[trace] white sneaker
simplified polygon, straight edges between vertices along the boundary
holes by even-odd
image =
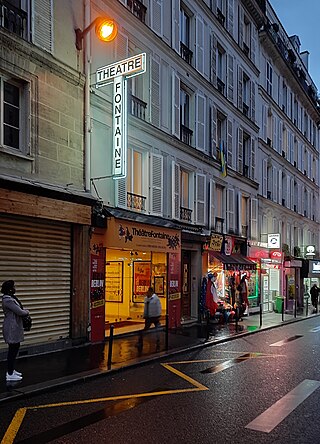
[[[14,373],[11,375],[10,376],[7,372],[6,374],[6,381],[18,381],[22,380],[22,376],[20,376]]]
[[[15,370],[14,369],[13,374],[14,374],[18,376],[21,376],[22,378],[22,373]]]

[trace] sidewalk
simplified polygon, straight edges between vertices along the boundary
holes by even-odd
[[[168,332],[168,348],[166,352],[166,338],[165,331],[152,329],[143,334],[143,347],[139,341],[139,333],[134,333],[127,335],[114,336],[112,351],[112,361],[108,360],[109,338],[104,343],[88,344],[58,351],[18,358],[16,364],[16,369],[24,374],[23,380],[18,382],[6,383],[5,379],[6,367],[6,361],[0,361],[0,403],[19,398],[25,397],[78,381],[82,381],[126,367],[133,366],[193,348],[223,342],[238,337],[282,325],[282,315],[278,313],[264,313],[262,319],[262,325],[260,329],[260,313],[245,317],[240,323],[221,324],[210,322],[208,326],[203,324],[183,327],[175,332]],[[289,314],[284,314],[284,323],[306,319],[305,313],[301,314],[295,318]],[[310,309],[309,316],[313,316]]]

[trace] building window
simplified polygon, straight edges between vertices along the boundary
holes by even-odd
[[[0,118],[2,130],[0,134],[0,142],[1,146],[18,151],[24,154],[29,154],[27,147],[28,147],[27,135],[28,121],[28,116],[26,104],[26,90],[25,83],[0,78],[0,93],[1,103]]]
[[[250,97],[250,80],[246,73],[243,73],[243,92],[242,90],[243,96],[243,113],[248,117],[249,117],[249,113]]]
[[[182,170],[180,170],[180,194],[181,192],[180,199],[180,220],[182,220],[188,222],[192,222],[192,212],[190,198],[190,183],[191,181],[189,172]]]
[[[127,7],[135,17],[137,17],[141,22],[145,23],[145,20],[147,8],[143,5],[142,1],[136,0],[126,0]]]
[[[180,137],[183,142],[191,146],[193,132],[190,128],[190,96],[186,89],[181,84],[180,93],[180,116],[181,132]]]
[[[272,84],[273,70],[271,64],[268,62],[267,61],[266,68],[266,84],[267,92],[271,97],[272,95]]]
[[[143,173],[144,157],[142,153],[132,149],[128,148],[127,159],[127,207],[131,208],[136,210],[145,211],[146,197],[144,192],[145,186],[144,180],[145,176]]]
[[[223,94],[225,94],[225,89],[226,69],[226,61],[225,63],[226,58],[226,54],[224,49],[219,45],[217,47],[217,87],[219,91]]]
[[[217,145],[216,150],[217,148],[216,156],[219,160],[220,156],[220,152],[221,148],[224,149],[226,148],[226,127],[227,121],[226,116],[219,111],[217,113],[217,126],[216,124],[217,135],[216,139],[217,141]]]
[[[26,40],[28,36],[28,15],[26,11],[22,9],[22,3],[26,3],[19,0],[2,0],[0,3],[1,12],[0,17],[0,25],[4,28],[17,35]]]
[[[224,187],[217,185],[216,188],[216,204],[215,208],[216,212],[215,225],[215,231],[219,233],[224,233],[225,210],[225,198]]]
[[[251,139],[249,135],[244,132],[243,133],[243,156],[242,154],[243,162],[243,174],[244,176],[249,178],[250,176],[250,157],[251,143]]]
[[[247,55],[245,56],[249,57],[250,51],[251,31],[251,26],[250,22],[246,16],[244,16],[243,37],[243,43],[242,41],[243,47],[243,52]]]
[[[193,53],[190,49],[190,32],[191,20],[189,15],[186,10],[182,7],[180,9],[180,52],[181,56],[187,63],[191,64],[192,62],[192,57]]]

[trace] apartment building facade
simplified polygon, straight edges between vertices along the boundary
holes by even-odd
[[[74,20],[78,14],[78,2],[28,1],[2,1],[0,3],[0,96],[1,104],[0,119],[1,123],[0,136],[0,272],[1,282],[12,278],[16,283],[17,294],[25,307],[29,309],[33,319],[32,330],[26,334],[25,346],[30,348],[40,345],[48,347],[62,346],[71,340],[82,341],[87,339],[88,306],[89,230],[91,223],[91,208],[95,200],[85,189],[84,181],[83,134],[83,95],[84,77],[81,73],[78,53],[75,47]],[[1,338],[0,348],[6,346]]]

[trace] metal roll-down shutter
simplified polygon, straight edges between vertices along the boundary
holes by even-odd
[[[42,343],[69,337],[70,325],[70,319],[71,259],[71,224],[24,217],[16,217],[0,214],[0,278],[1,284],[4,280],[13,279],[16,283],[16,294],[25,308],[29,309],[33,322],[32,328],[30,332],[25,333],[25,346],[29,343]],[[0,338],[0,347],[4,346],[3,338],[1,333]],[[3,315],[2,310],[0,310],[0,322],[2,325]]]

